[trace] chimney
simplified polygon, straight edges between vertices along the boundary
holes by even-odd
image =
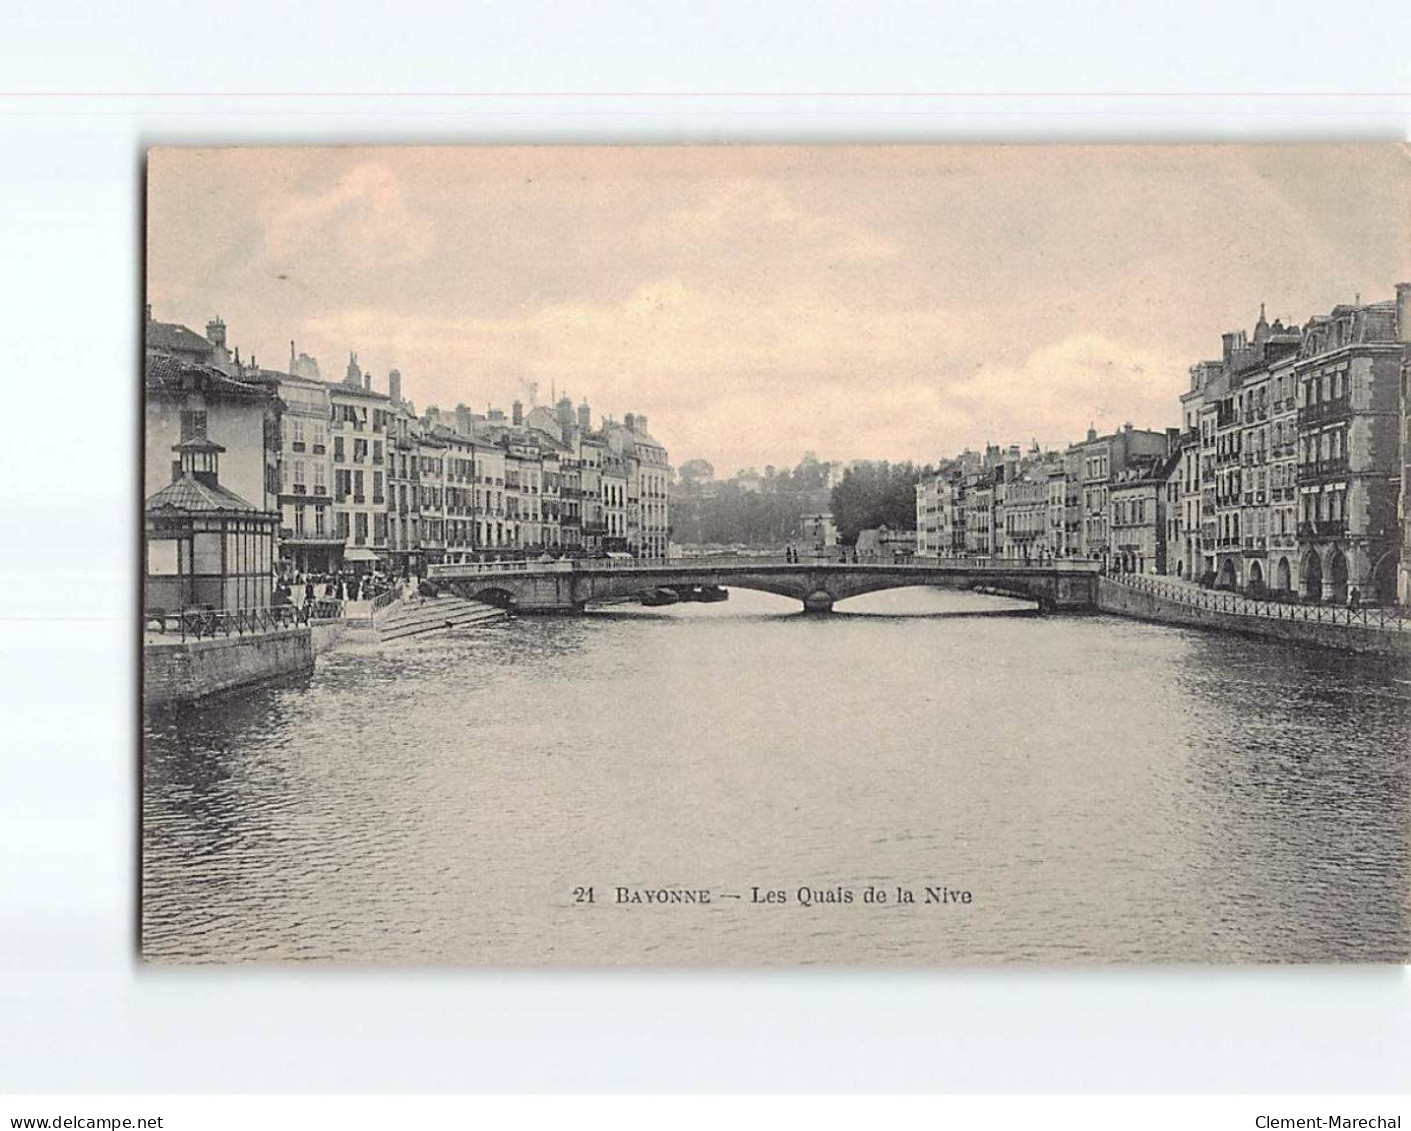
[[[389,373],[388,381],[389,397],[394,406],[400,406],[402,401],[401,382],[401,375],[399,369],[393,368]]]
[[[1098,436],[1097,432],[1094,426],[1091,423],[1087,432],[1086,437],[1087,442],[1093,442],[1097,440]]]
[[[1132,422],[1128,421],[1124,422],[1123,429],[1124,433],[1129,433],[1133,430],[1133,426]]]
[[[291,376],[295,373],[296,365],[296,360],[295,341],[291,339],[290,344],[289,366],[287,371]]]
[[[565,394],[556,402],[556,416],[565,439],[574,422],[574,412],[571,399]]]
[[[455,411],[456,419],[455,430],[464,435],[471,435],[473,431],[471,409],[466,405],[462,403],[457,405]]]
[[[585,432],[591,431],[591,412],[589,404],[585,399],[579,406],[577,410],[578,422],[579,427]]]
[[[206,338],[216,347],[222,349],[226,346],[226,324],[217,316],[206,324]]]
[[[371,373],[369,369],[364,375],[363,382],[363,387],[365,391],[372,391],[372,386]]]
[[[629,431],[635,431],[636,421],[635,414],[629,412],[625,414],[624,421],[625,428]]]
[[[638,413],[636,421],[637,430],[642,433],[647,433],[647,417]]]
[[[153,321],[152,306],[149,302],[145,306],[145,311],[146,321],[150,323]]]
[[[1223,361],[1228,365],[1232,359],[1234,348],[1235,334],[1232,332],[1222,334],[1222,353]]]
[[[523,423],[523,403],[517,398],[512,404],[512,424],[520,427]]]
[[[1411,282],[1396,283],[1396,304],[1399,339],[1404,343],[1411,342]]]

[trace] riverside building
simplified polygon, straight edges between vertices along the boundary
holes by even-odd
[[[666,558],[669,541],[671,469],[667,449],[648,432],[646,417],[637,412],[593,430],[590,406],[562,398],[551,408],[514,405],[510,416],[492,407],[480,416],[461,403],[452,414],[432,406],[420,417],[402,394],[402,374],[393,368],[383,394],[352,352],[342,381],[322,381],[316,359],[290,348],[288,372],[263,369],[226,348],[226,326],[218,317],[207,324],[207,338],[179,324],[156,322],[147,309],[147,448],[162,451],[195,436],[207,436],[223,448],[222,483],[261,512],[278,515],[275,561],[285,573],[422,573],[427,564],[566,553],[626,552],[638,557]],[[145,468],[144,498],[170,483],[167,466],[153,458]]]
[[[1388,603],[1394,598],[1402,537],[1397,517],[1402,467],[1399,444],[1401,429],[1400,387],[1405,355],[1396,302],[1336,306],[1329,315],[1316,317],[1306,327],[1294,374],[1298,387],[1299,574],[1302,593],[1309,598],[1344,603],[1355,589],[1360,600]]]

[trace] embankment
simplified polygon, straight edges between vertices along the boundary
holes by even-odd
[[[1159,582],[1135,579],[1129,582],[1102,576],[1097,587],[1099,611],[1156,622],[1204,628],[1288,642],[1309,644],[1351,652],[1411,658],[1411,627],[1370,609],[1361,615],[1330,607],[1285,605],[1228,594],[1197,590],[1185,591],[1176,586],[1162,587]]]
[[[216,693],[278,677],[310,670],[314,663],[313,631],[305,625],[250,634],[194,640],[147,640],[143,648],[144,700],[149,707],[194,701]]]

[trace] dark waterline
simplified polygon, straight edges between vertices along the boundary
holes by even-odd
[[[395,642],[353,641],[321,658],[313,675],[146,720],[143,953],[156,960],[563,964],[1404,961],[1411,947],[1407,746],[1411,680],[1405,664],[1104,617],[1046,617],[1007,600],[911,589],[851,600],[830,617],[803,617],[785,600],[737,590],[726,604],[604,609],[579,618],[523,618],[468,633]],[[704,906],[613,906],[615,886],[704,888],[745,896]],[[969,905],[861,904],[865,888],[971,891]],[[855,903],[798,906],[797,889],[853,891]],[[754,887],[787,893],[784,906],[748,905]],[[574,904],[573,889],[592,885],[595,905]]]

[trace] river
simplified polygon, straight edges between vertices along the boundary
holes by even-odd
[[[144,729],[143,955],[157,961],[630,965],[1405,961],[1411,948],[1410,671],[1401,663],[1100,616],[1041,616],[1007,599],[915,589],[857,597],[826,617],[798,616],[796,602],[737,590],[725,604],[609,608],[578,617],[519,618],[476,631],[382,643],[349,637],[306,677],[147,717]],[[690,902],[638,903],[664,890],[696,893]]]

